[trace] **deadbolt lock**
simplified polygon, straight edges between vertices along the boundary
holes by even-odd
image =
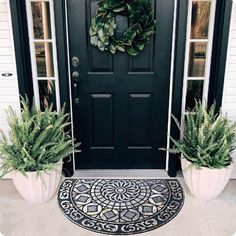
[[[79,61],[78,57],[73,57],[71,61],[73,67],[78,67],[79,65]]]

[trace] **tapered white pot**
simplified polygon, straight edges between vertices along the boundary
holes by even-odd
[[[186,184],[188,187],[191,193],[197,198],[204,200],[210,200],[216,198],[223,190],[228,182],[232,172],[233,167],[233,163],[228,167],[220,169],[212,169],[204,167],[200,168],[202,169],[197,169],[192,163],[188,161],[184,158],[181,159],[181,164],[184,177]]]
[[[46,202],[51,199],[54,195],[57,189],[60,182],[62,167],[62,162],[60,162],[56,164],[55,169],[46,172],[42,171],[41,170],[40,176],[37,177],[37,172],[27,172],[27,177],[20,173],[21,172],[15,171],[13,174],[13,181],[15,185],[16,188],[23,198],[34,204],[41,204]]]

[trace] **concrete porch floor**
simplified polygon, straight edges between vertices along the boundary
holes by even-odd
[[[83,229],[70,222],[61,212],[57,204],[56,195],[52,200],[45,204],[41,205],[31,205],[27,202],[23,200],[17,192],[11,180],[0,180],[0,232],[5,236],[75,236],[97,236],[101,235]],[[158,235],[171,236],[222,236],[232,236],[236,231],[236,180],[231,180],[222,194],[217,199],[210,201],[204,201],[198,200],[191,196],[184,182],[182,177],[178,177],[184,189],[185,195],[185,203],[179,214],[170,222],[156,230],[139,235],[148,236],[154,236]]]

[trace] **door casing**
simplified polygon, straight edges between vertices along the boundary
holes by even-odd
[[[170,72],[169,97],[169,101],[167,102],[169,106],[168,113],[168,119],[167,124],[168,134],[170,130],[170,119],[172,99],[172,92],[173,84],[174,64],[175,44],[176,31],[175,33],[176,26],[176,22],[177,16],[176,18],[177,8],[177,0],[173,0],[174,10],[173,22],[172,31],[173,29],[172,38],[172,44],[171,61]],[[72,96],[73,92],[71,91],[75,88],[72,88],[72,81],[73,79],[71,77],[72,72],[70,71],[71,67],[71,63],[70,59],[75,55],[69,55],[68,53],[68,63],[69,73],[68,73],[70,88],[70,97],[71,95],[70,103],[72,113],[73,111],[73,106],[75,110],[76,108],[74,107],[76,107],[73,102],[74,97]],[[66,23],[67,41],[67,45],[68,49],[70,47],[69,42],[69,33],[67,17],[68,16],[67,7],[67,0],[65,0],[65,7]],[[166,170],[168,170],[169,158],[169,156],[167,152],[166,154],[166,162],[165,166]],[[169,141],[168,137],[166,137],[167,143],[167,148],[169,145]],[[75,68],[72,67],[74,72],[74,70]],[[74,158],[74,163],[76,162]],[[75,164],[74,166],[74,171],[75,169]]]

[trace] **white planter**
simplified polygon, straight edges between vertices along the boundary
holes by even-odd
[[[204,167],[200,169],[195,168],[192,164],[192,163],[183,158],[181,160],[181,164],[184,177],[186,184],[188,187],[191,193],[197,198],[204,200],[210,200],[217,197],[223,190],[224,188],[228,182],[233,168],[233,164],[232,164],[228,167],[220,169],[212,169]]]
[[[41,204],[46,202],[51,199],[54,195],[58,187],[60,181],[62,168],[62,162],[59,162],[54,170],[51,170],[46,173],[43,171],[41,171],[40,176],[37,177],[37,173],[35,172],[27,172],[27,177],[26,177],[22,174],[19,172],[15,171],[13,174],[13,181],[15,185],[16,188],[23,198],[34,204]]]

